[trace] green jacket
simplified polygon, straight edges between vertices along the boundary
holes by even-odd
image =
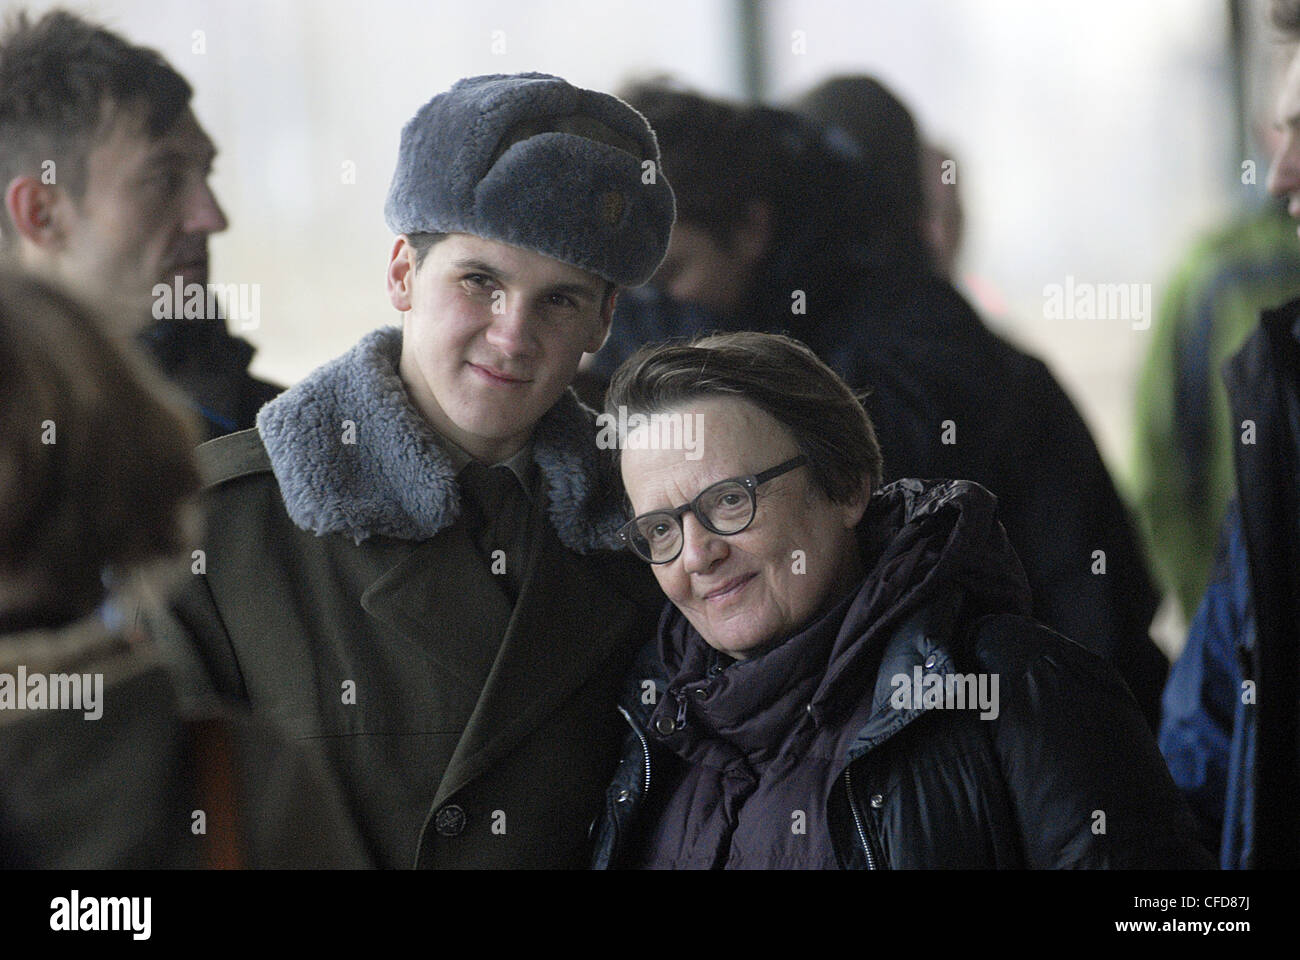
[[[377,331],[262,410],[258,428],[215,440],[199,448],[207,480],[208,538],[186,588],[175,603],[171,647],[196,653],[203,674],[220,695],[244,702],[320,753],[336,773],[359,829],[376,863],[386,867],[576,867],[585,865],[587,838],[621,739],[614,693],[637,646],[650,634],[664,600],[644,564],[613,550],[620,514],[604,461],[595,448],[594,416],[569,393],[538,423],[532,446],[540,477],[531,512],[528,556],[504,560],[522,564],[522,585],[515,603],[476,546],[460,512],[459,492],[449,460],[408,398],[396,372],[402,333],[392,328]]]
[[[1241,433],[1241,424],[1231,424],[1220,368],[1258,324],[1260,312],[1300,296],[1300,247],[1296,243],[1295,223],[1285,214],[1285,204],[1274,203],[1197,244],[1174,276],[1150,333],[1151,341],[1138,384],[1134,466],[1135,501],[1151,553],[1163,581],[1176,592],[1185,615],[1189,621],[1206,588],[1228,499],[1234,487],[1233,448]]]

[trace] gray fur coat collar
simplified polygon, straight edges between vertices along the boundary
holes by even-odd
[[[455,522],[462,507],[452,464],[440,447],[437,436],[411,402],[397,371],[403,332],[396,326],[371,332],[347,353],[313,371],[307,378],[262,408],[256,421],[289,515],[296,525],[317,534],[343,533],[359,543],[373,535],[423,541]],[[615,475],[595,446],[595,415],[568,390],[537,424],[532,450],[548,500],[549,518],[562,544],[579,553],[619,548],[616,532],[622,521]]]

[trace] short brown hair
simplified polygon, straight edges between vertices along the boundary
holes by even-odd
[[[39,174],[42,161],[53,160],[58,163],[58,183],[79,200],[85,188],[86,160],[103,125],[123,109],[140,110],[147,135],[156,139],[168,131],[187,109],[193,89],[157,51],[129,43],[120,36],[64,10],[54,10],[32,22],[23,11],[8,19],[0,45],[0,189],[17,176]]]
[[[184,507],[201,484],[192,451],[199,439],[195,420],[179,407],[172,389],[130,351],[129,344],[114,342],[97,316],[70,296],[33,277],[0,268],[0,454],[0,579],[30,594],[19,603],[48,604],[52,599],[74,606],[95,600],[104,567],[125,574],[131,566],[178,553],[185,544]]]
[[[665,412],[693,399],[718,397],[743,398],[766,412],[787,429],[803,454],[807,456],[815,487],[831,501],[845,503],[860,497],[862,477],[869,477],[873,491],[882,480],[882,457],[873,427],[861,401],[839,376],[802,343],[784,335],[748,332],[709,335],[689,343],[656,344],[643,347],[625,361],[614,374],[606,396],[605,411],[615,415],[622,406],[631,414]]]

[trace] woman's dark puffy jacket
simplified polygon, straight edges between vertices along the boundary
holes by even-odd
[[[787,742],[835,746],[823,803],[835,860],[843,868],[1213,868],[1213,859],[1197,840],[1193,818],[1173,783],[1135,701],[1112,665],[1025,616],[1029,603],[1024,576],[995,515],[996,500],[976,483],[902,480],[876,493],[859,530],[867,575],[839,625],[824,675]],[[648,826],[637,819],[649,795],[674,787],[686,762],[665,746],[675,725],[691,724],[695,707],[682,685],[699,682],[682,674],[684,644],[703,642],[671,606],[665,613],[658,638],[642,650],[618,707],[631,728],[602,813],[593,824],[594,866],[607,869],[637,863],[635,845]],[[916,675],[985,674],[998,676],[997,717],[981,719],[979,710],[895,705],[896,677]],[[718,843],[716,866],[726,862],[727,828],[692,844]],[[693,809],[721,809],[721,797],[698,793],[692,798]],[[742,663],[753,670],[762,657]]]

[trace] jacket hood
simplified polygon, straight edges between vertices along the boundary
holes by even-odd
[[[886,639],[908,620],[953,619],[959,607],[966,622],[989,613],[1029,614],[1033,603],[1024,571],[997,516],[997,499],[987,489],[972,481],[903,479],[881,489],[873,497],[858,532],[868,573],[846,613],[821,687],[814,699],[814,708],[841,700],[854,700],[865,664],[881,658]],[[941,630],[928,631],[938,639],[944,639]],[[850,686],[854,696],[840,697]]]
[[[909,669],[917,654],[915,637],[923,635],[928,644],[945,643],[959,608],[965,621],[990,613],[1029,614],[1032,600],[1024,572],[996,515],[997,500],[988,490],[971,481],[903,479],[875,492],[857,532],[867,573],[855,593],[835,604],[795,634],[796,641],[831,630],[830,649],[812,669],[825,669],[811,696],[800,701],[820,724],[833,714],[862,705],[864,679]],[[713,663],[701,637],[675,607],[668,606],[661,621],[657,649],[664,692],[694,682],[696,667]],[[766,663],[781,660],[781,645],[763,655],[728,667],[726,675],[765,671]],[[797,665],[785,665],[782,690],[767,690],[767,697],[777,700],[809,679]],[[871,713],[888,700],[891,690],[887,677],[875,684]],[[894,636],[900,637],[899,650],[888,649]],[[643,655],[636,669],[643,671],[648,664]],[[916,629],[898,629],[908,623]]]
[[[387,326],[371,333],[345,354],[315,370],[307,378],[262,408],[256,422],[290,517],[297,526],[320,535],[342,532],[358,542],[377,535],[419,541],[433,536],[456,520],[462,508],[454,469],[435,432],[411,402],[397,370],[402,344],[402,329]],[[617,477],[598,454],[594,412],[582,405],[570,390],[538,421],[533,438],[533,453],[548,499],[549,518],[562,544],[579,553],[618,549],[617,531],[622,522]]]

